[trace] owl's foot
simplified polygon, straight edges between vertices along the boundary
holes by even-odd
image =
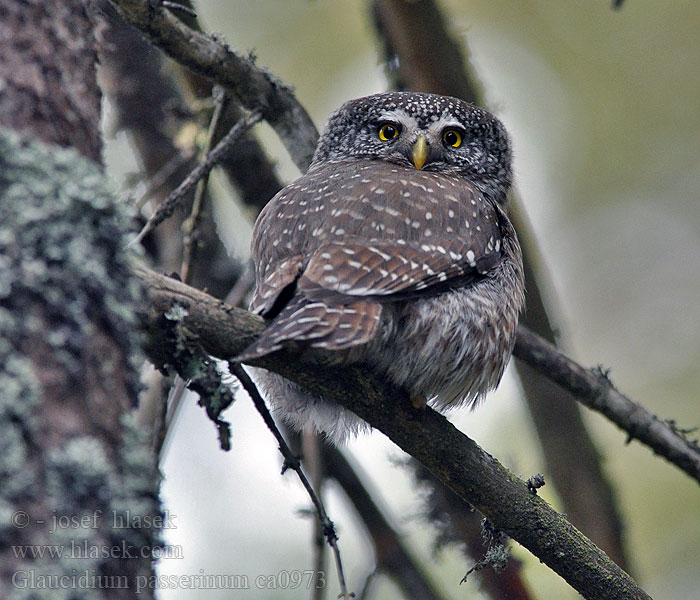
[[[427,398],[420,396],[414,396],[412,397],[411,398],[411,405],[416,409],[423,409],[426,407],[427,403]]]

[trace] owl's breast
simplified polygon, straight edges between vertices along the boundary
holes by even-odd
[[[499,383],[510,357],[514,343],[519,314],[524,304],[524,289],[522,257],[515,235],[507,237],[505,255],[491,277],[482,279],[467,287],[447,291],[439,295],[385,306],[378,335],[367,345],[363,359],[398,385],[407,390],[413,399],[429,400],[432,406],[441,410],[466,404],[474,404]]]

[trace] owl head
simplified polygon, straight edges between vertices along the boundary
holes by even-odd
[[[372,95],[348,101],[332,114],[321,136],[311,167],[330,162],[361,159],[384,160],[411,169],[418,169],[464,177],[474,184],[486,195],[501,203],[505,202],[512,178],[510,141],[504,126],[495,116],[480,108],[456,98],[432,94],[411,92],[395,92]]]

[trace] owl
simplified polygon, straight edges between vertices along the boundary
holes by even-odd
[[[349,101],[331,115],[322,134],[308,172],[279,192],[262,211],[254,227],[252,246],[256,285],[250,308],[268,321],[263,334],[237,358],[242,361],[266,355],[287,346],[302,354],[306,348],[325,348],[339,364],[363,364],[379,376],[404,389],[416,408],[428,403],[439,410],[475,403],[499,383],[513,348],[518,316],[525,301],[521,249],[505,210],[512,177],[510,139],[500,120],[484,110],[459,99],[423,93],[401,92],[373,95]],[[356,415],[329,400],[313,396],[276,374],[258,370],[256,378],[276,412],[297,429],[311,426],[337,442],[366,426]]]

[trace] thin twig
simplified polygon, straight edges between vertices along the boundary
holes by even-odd
[[[338,597],[344,600],[348,600],[354,596],[348,593],[345,581],[340,553],[337,543],[338,539],[332,522],[327,515],[325,508],[320,498],[315,492],[303,471],[299,459],[293,453],[277,427],[263,399],[254,383],[239,363],[229,362],[229,371],[237,377],[252,400],[256,408],[278,443],[280,452],[284,459],[284,463],[282,473],[291,468],[296,472],[302,484],[306,490],[316,510],[325,537],[334,554],[341,593]]]
[[[198,232],[206,191],[208,184],[209,173],[205,173],[198,182],[189,218],[183,224],[184,233],[183,238],[183,254],[180,272],[181,279],[186,283],[190,283],[190,267],[196,248],[199,236]],[[205,161],[214,144],[215,132],[219,124],[223,110],[225,97],[222,89],[216,85],[212,91],[212,95],[215,99],[215,106],[210,122],[203,152]]]
[[[260,111],[254,111],[234,125],[231,129],[205,158],[168,197],[157,209],[130,245],[139,244],[142,239],[160,223],[169,218],[188,192],[204,177],[208,175],[213,167],[219,163],[237,140],[242,133],[262,119]]]
[[[193,158],[194,152],[188,149],[187,151],[177,152],[149,179],[145,190],[134,204],[139,208],[143,206],[157,190],[164,186],[175,173],[189,161]]]

